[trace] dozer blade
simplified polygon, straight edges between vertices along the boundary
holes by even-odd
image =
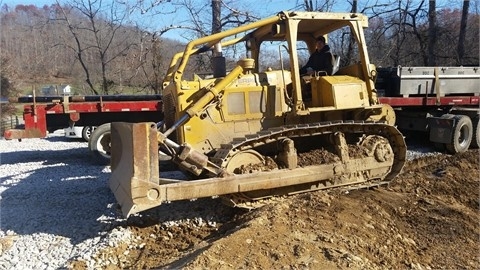
[[[158,197],[159,194],[150,194],[155,193],[156,189],[151,189],[152,186],[157,186],[159,181],[159,168],[158,149],[157,132],[156,128],[152,128],[153,123],[133,123],[115,122],[111,124],[111,168],[112,172],[109,181],[109,185],[116,198],[117,202],[121,205],[122,213],[126,217],[133,213],[142,211],[151,208],[152,201],[148,199],[149,196]],[[146,195],[145,190],[149,191]]]

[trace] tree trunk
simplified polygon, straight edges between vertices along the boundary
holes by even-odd
[[[354,47],[354,45],[355,39],[351,32],[350,35],[347,52],[346,59],[346,61],[348,61],[347,65],[352,63],[353,57],[352,58]],[[357,0],[353,0],[352,4],[351,13],[357,13]]]
[[[459,36],[457,51],[458,58],[457,62],[458,66],[463,64],[463,59],[465,51],[465,45],[464,45],[466,33],[469,5],[470,1],[463,1],[463,7],[461,20]]]
[[[434,1],[429,1],[429,9],[428,16],[429,20],[428,41],[428,65],[431,66],[435,66],[436,64],[434,50],[436,42],[436,2]]]
[[[313,5],[311,0],[304,0],[305,10],[308,11],[313,11]]]
[[[221,32],[222,28],[221,21],[221,0],[212,0],[212,34],[218,33]]]

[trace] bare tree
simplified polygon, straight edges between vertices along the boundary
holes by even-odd
[[[145,87],[149,88],[151,90],[156,94],[160,94],[162,89],[162,82],[169,65],[169,59],[177,52],[173,49],[178,45],[176,41],[171,41],[167,39],[163,39],[155,33],[150,35],[146,33],[142,36],[142,40],[139,52],[139,58],[138,64],[146,81]]]
[[[424,14],[426,13],[423,8],[425,1],[423,0],[418,3],[418,5],[414,5],[414,1],[410,0],[398,1],[398,8],[393,11],[394,16],[388,22],[387,29],[392,29],[393,31],[389,33],[394,41],[393,53],[390,54],[394,66],[401,65],[411,65],[420,58],[423,65],[427,65],[428,61],[427,46],[427,41],[428,35],[423,30]]]
[[[331,11],[336,1],[334,0],[320,0],[322,1],[316,0],[314,1],[310,0],[304,0],[303,3],[303,9],[306,11],[314,11],[327,12]]]
[[[429,23],[428,32],[428,65],[433,66],[435,66],[435,47],[437,34],[436,27],[436,2],[434,1],[429,1],[428,19]]]
[[[182,28],[191,30],[186,33],[184,37],[188,37],[187,39],[197,38],[212,34],[232,27],[236,27],[242,25],[261,19],[246,8],[240,6],[242,3],[238,1],[214,0],[203,0],[204,4],[200,4],[199,1],[183,0],[179,0],[174,3],[176,5],[189,15],[189,21],[184,23]],[[191,68],[198,71],[210,72],[211,66],[211,59],[198,56],[192,62],[195,66]],[[228,48],[230,55],[234,57],[236,53],[234,45],[230,48]]]
[[[304,0],[304,4],[306,12],[307,11],[312,11],[314,10],[312,0]]]
[[[109,94],[125,91],[161,93],[162,81],[172,55],[185,47],[180,41],[165,38],[164,34],[174,29],[183,29],[177,37],[188,40],[210,34],[218,29],[225,30],[259,18],[255,14],[258,10],[250,11],[243,1],[223,0],[177,0],[127,1],[121,6],[110,6],[107,2],[98,9],[99,0],[73,0],[75,5],[92,3],[93,24],[97,32],[95,37],[91,19],[74,6],[56,4],[39,8],[33,5],[18,5],[12,8],[5,4],[0,7],[0,47],[3,54],[11,57],[8,66],[19,76],[18,89],[31,89],[31,84],[52,84],[68,83],[74,85],[75,93],[93,93],[104,94],[105,84]],[[400,65],[428,65],[429,57],[429,8],[424,0],[355,1],[349,0],[348,4],[357,5],[356,9],[346,5],[346,12],[366,13],[370,17],[369,28],[365,32],[372,62],[381,66]],[[479,1],[469,3],[465,1],[463,7],[450,5],[446,8],[436,7],[436,43],[443,45],[434,47],[435,65],[479,65]],[[355,59],[357,51],[349,49],[350,31],[342,29],[339,33],[330,35],[329,42],[333,51],[341,56],[342,64],[349,64],[345,60]],[[329,11],[328,7],[335,1],[307,0],[296,0],[291,3],[298,9]],[[243,46],[224,48],[228,68],[245,52]],[[198,58],[190,62],[199,64],[187,67],[186,72],[201,71],[210,71],[210,57]],[[276,53],[262,55],[262,62],[272,65],[279,61]],[[181,11],[184,15],[176,21],[159,22],[162,18]],[[220,9],[214,14],[213,8],[219,5]],[[146,25],[150,21],[155,21],[155,25]],[[153,10],[151,3],[158,5]],[[123,0],[115,0],[115,5]],[[136,6],[127,6],[133,2]],[[216,23],[214,18],[221,18]]]
[[[349,36],[347,53],[346,55],[346,59],[344,59],[344,62],[346,62],[346,64],[350,64],[353,57],[352,58],[354,47],[355,39],[351,33],[351,32],[347,35]],[[357,13],[358,9],[357,1],[355,0],[352,1],[351,9],[351,13]]]
[[[72,35],[74,40],[74,44],[73,46],[66,42],[60,45],[62,45],[71,49],[75,52],[77,59],[81,65],[85,73],[85,80],[91,90],[94,94],[98,95],[99,93],[95,88],[91,79],[90,70],[87,65],[87,63],[84,58],[85,54],[85,50],[89,49],[83,46],[81,41],[81,37],[78,31],[80,27],[75,26],[70,20],[68,14],[69,12],[66,11],[65,8],[60,7],[60,4],[57,2],[62,12],[64,16],[63,20],[64,19],[67,25],[69,30]]]
[[[465,39],[467,27],[468,16],[468,12],[470,4],[470,1],[466,0],[467,1],[463,1],[462,14],[460,28],[458,43],[457,50],[458,59],[457,62],[458,65],[462,65],[463,60],[465,52]]]
[[[221,17],[221,0],[212,0],[212,4],[211,2],[212,8],[212,29],[211,33],[217,33],[221,32],[222,28]]]
[[[119,6],[114,2],[110,5],[105,5],[101,0],[73,0],[68,7],[61,7],[63,18],[67,25],[70,32],[74,39],[74,46],[66,42],[63,44],[70,48],[75,52],[80,63],[85,73],[86,81],[93,93],[99,94],[92,79],[92,71],[99,71],[101,79],[100,78],[101,92],[104,94],[109,94],[109,90],[114,83],[109,76],[109,65],[117,58],[125,54],[135,44],[124,40],[117,40],[117,35],[126,30],[124,24],[127,14],[125,10],[119,10]],[[71,14],[79,14],[83,16],[83,20],[72,20]],[[91,56],[94,55],[97,61],[87,61],[86,56]],[[94,54],[89,53],[91,50]]]
[[[0,54],[0,87],[1,91],[0,96],[3,97],[12,97],[18,94],[19,92],[15,85],[14,81],[16,77],[15,71],[12,65],[12,60],[2,52]],[[0,116],[6,116],[15,113],[15,108],[14,104],[10,103],[3,104],[2,102],[0,112]]]

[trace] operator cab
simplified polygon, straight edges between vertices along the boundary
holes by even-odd
[[[363,40],[358,40],[362,35],[358,33],[366,23],[358,14],[350,14],[352,21],[345,20],[345,17],[327,18],[305,12],[302,16],[293,13],[286,16],[298,16],[295,20],[285,20],[269,25],[263,26],[246,35],[244,39],[247,44],[247,55],[255,60],[256,66],[254,72],[258,73],[262,70],[288,70],[293,84],[285,86],[285,100],[296,114],[309,114],[313,112],[346,109],[362,108],[370,105],[370,93],[373,89],[373,80],[364,74],[370,74],[371,65],[364,65],[369,62]],[[328,36],[327,43],[331,48],[333,70],[331,76],[323,72],[318,72],[309,76],[300,75],[300,69],[307,61],[309,57],[315,50],[316,41],[319,36]],[[340,48],[345,47],[342,42],[346,33],[352,33],[355,39],[349,58],[343,60],[344,66],[341,66]]]

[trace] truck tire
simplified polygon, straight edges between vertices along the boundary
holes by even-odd
[[[471,140],[470,148],[479,148],[480,146],[480,117],[476,117],[472,119],[473,127],[473,133],[472,142]]]
[[[449,153],[454,154],[464,152],[469,148],[473,135],[473,131],[472,122],[468,116],[462,115],[456,115],[454,118],[455,122],[453,127],[453,131],[451,143],[446,143],[446,148]]]
[[[88,142],[90,139],[92,134],[96,127],[92,126],[85,126],[82,130],[82,138],[86,141]]]
[[[89,143],[89,148],[92,154],[94,163],[100,165],[106,165],[110,164],[111,150],[111,123],[106,123],[96,128],[93,132],[90,138]]]

